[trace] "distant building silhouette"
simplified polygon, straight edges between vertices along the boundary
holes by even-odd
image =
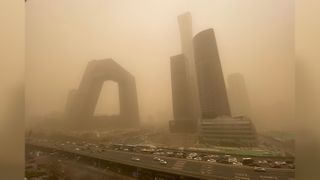
[[[74,98],[75,100],[77,90],[75,89],[71,89],[73,90],[70,90],[68,94],[65,108],[65,112],[70,112],[72,108],[72,107],[74,104]]]
[[[197,76],[196,72],[194,56],[193,39],[192,21],[192,17],[190,13],[188,12],[178,16],[178,21],[180,32],[180,36],[182,55],[183,53],[186,58],[186,64],[187,72],[188,84],[190,92],[191,102],[192,110],[191,108],[192,114],[192,116],[195,121],[198,121],[200,117],[200,109],[199,98],[197,80]]]
[[[192,21],[190,13],[186,13],[178,16],[180,32],[182,54],[171,57],[171,72],[172,94],[174,120],[169,122],[171,132],[183,133],[188,132],[198,132],[201,143],[208,144],[243,145],[247,145],[251,146],[256,144],[256,130],[250,119],[244,116],[232,118],[224,78],[221,64],[214,32],[212,28],[199,32],[192,40]],[[234,84],[233,75],[230,80]]]
[[[191,14],[188,12],[178,16],[178,22],[180,31],[180,35],[181,47],[182,54],[175,56],[171,57],[171,72],[172,86],[173,108],[174,120],[169,122],[170,126],[170,131],[179,133],[190,132],[195,132],[197,129],[197,124],[199,117],[199,105],[197,92],[196,77],[195,69],[194,64],[194,60],[192,38],[193,37],[192,30],[192,23]]]
[[[190,95],[191,92],[188,79],[188,75],[187,60],[183,54],[171,57],[171,72],[172,94],[173,110],[174,120],[170,122],[170,128],[171,132],[195,132],[197,127],[197,121],[193,118],[194,116],[192,101],[192,97]]]
[[[197,34],[194,38],[194,48],[196,69],[200,103],[201,113],[201,119],[210,119],[215,118],[222,115],[231,115],[228,100],[222,69],[221,65],[217,46],[215,36],[213,29],[207,29]]]
[[[66,110],[67,119],[68,117],[71,121],[73,126],[80,128],[87,128],[91,127],[96,128],[124,127],[132,127],[139,124],[139,115],[137,95],[135,79],[131,74],[114,61],[111,59],[105,59],[103,60],[94,60],[89,62],[86,69],[82,80],[78,89],[69,94]],[[103,84],[103,82],[109,80],[119,83],[119,92],[120,112],[120,116],[105,116],[95,117],[94,113]]]
[[[193,36],[192,27],[192,18],[190,13],[188,12],[178,16],[178,23],[180,32],[180,36],[181,50],[184,55],[188,60],[188,66],[194,67],[192,64],[193,61],[194,63],[193,51],[193,47],[192,40]]]
[[[234,73],[229,75],[228,76],[227,80],[228,84],[228,92],[231,109],[232,115],[235,116],[244,116],[251,117],[251,104],[250,102],[248,93],[243,75],[239,73]]]
[[[255,128],[250,119],[244,116],[232,117],[230,109],[224,78],[217,45],[213,29],[207,29],[197,34],[194,38],[194,49],[197,78],[199,93],[201,118],[199,128],[199,134],[200,142],[206,144],[245,146],[253,146],[257,144],[256,133]]]

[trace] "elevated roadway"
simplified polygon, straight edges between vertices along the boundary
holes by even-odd
[[[114,162],[127,165],[145,169],[179,175],[192,178],[203,179],[217,179],[240,180],[293,180],[295,175],[294,170],[290,169],[284,169],[266,168],[266,172],[258,172],[254,171],[253,167],[232,165],[217,163],[212,163],[200,161],[183,159],[182,158],[160,157],[168,162],[165,165],[161,164],[157,161],[153,160],[154,155],[121,151],[109,150],[105,150],[102,152],[94,152],[87,150],[79,150],[81,146],[70,144],[57,145],[53,143],[47,142],[27,141],[25,145],[35,147],[61,151],[80,156],[112,162]],[[137,157],[141,160],[137,161],[132,160],[132,157]]]

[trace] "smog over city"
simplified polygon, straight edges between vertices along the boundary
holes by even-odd
[[[183,13],[190,12],[192,20],[192,36],[206,29],[213,28],[215,34],[232,114],[241,115],[249,111],[258,129],[279,130],[293,129],[292,125],[294,96],[294,69],[293,5],[288,0],[281,3],[273,1],[243,3],[239,2],[205,1],[201,2],[187,1],[146,1],[140,0],[136,2],[126,1],[65,1],[28,1],[26,7],[27,28],[26,32],[28,44],[26,54],[27,58],[26,71],[28,80],[27,89],[27,124],[32,123],[33,118],[64,112],[69,91],[78,88],[87,65],[89,61],[111,58],[135,77],[141,123],[148,123],[151,117],[154,122],[165,123],[173,118],[170,64],[170,57],[181,53],[181,40],[177,17]],[[106,81],[103,86],[100,98],[97,105],[96,114],[119,114],[119,105],[117,85],[114,81]],[[231,76],[238,73],[244,84],[240,86],[236,79],[232,83]],[[249,108],[244,110],[243,104]]]
[[[279,179],[287,180],[295,178],[295,144],[297,132],[302,129],[295,120],[295,71],[303,69],[295,69],[294,20],[294,3],[290,0],[253,1],[211,0],[196,1],[188,0],[138,0],[134,1],[128,0],[27,0],[25,4],[25,39],[26,43],[25,56],[25,83],[15,83],[9,97],[21,97],[24,89],[25,101],[8,101],[7,107],[19,105],[21,111],[20,116],[25,115],[25,178],[30,179],[151,179],[159,180],[190,179]],[[19,119],[18,115],[9,118]]]

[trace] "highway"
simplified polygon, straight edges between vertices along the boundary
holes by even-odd
[[[294,170],[290,169],[284,169],[266,168],[266,172],[258,172],[254,171],[253,167],[232,165],[217,163],[212,163],[200,161],[177,158],[167,157],[160,157],[168,162],[165,165],[161,164],[157,161],[153,160],[154,155],[138,153],[120,151],[110,150],[106,150],[102,152],[94,152],[86,150],[78,150],[81,146],[70,144],[57,145],[49,142],[44,142],[32,141],[28,140],[30,141],[26,141],[27,146],[32,146],[57,150],[92,158],[109,161],[141,168],[147,169],[185,176],[190,177],[201,179],[207,179],[254,180],[294,180]],[[138,157],[141,161],[136,161],[132,160],[132,157]]]

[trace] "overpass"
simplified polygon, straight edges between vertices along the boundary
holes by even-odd
[[[111,162],[127,166],[131,168],[140,169],[156,173],[161,173],[171,175],[174,177],[182,177],[185,179],[208,179],[213,180],[217,179],[240,180],[294,180],[294,170],[290,169],[283,169],[267,168],[266,172],[258,172],[254,171],[253,167],[243,166],[239,166],[216,163],[211,163],[199,161],[167,157],[160,157],[168,162],[166,165],[161,164],[157,161],[153,160],[154,155],[108,150],[94,152],[87,150],[79,150],[82,146],[71,144],[56,145],[58,144],[51,142],[42,142],[31,140],[26,140],[26,148],[35,148],[47,151],[59,151],[75,157],[80,157],[93,160],[98,163]],[[138,157],[140,161],[133,161],[131,157]]]

